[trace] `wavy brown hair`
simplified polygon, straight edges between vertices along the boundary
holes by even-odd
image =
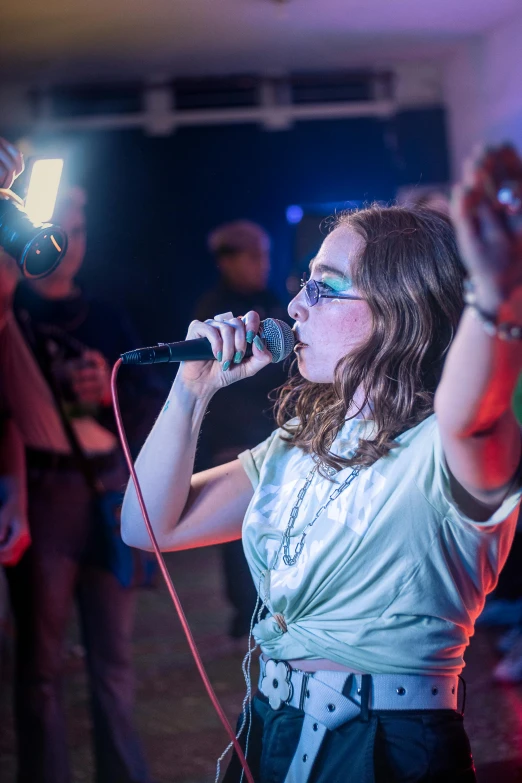
[[[368,466],[387,454],[395,446],[394,439],[403,431],[418,424],[433,412],[434,394],[440,379],[445,356],[455,333],[463,307],[463,287],[464,269],[459,258],[454,232],[449,220],[435,211],[373,205],[359,211],[341,214],[334,222],[333,229],[342,226],[357,232],[365,242],[364,250],[352,264],[351,273],[355,288],[367,302],[372,313],[373,327],[367,341],[337,363],[333,384],[312,383],[299,375],[294,361],[288,382],[280,388],[275,406],[277,424],[287,433],[289,442],[336,469],[357,465]],[[335,455],[330,450],[337,434],[348,418],[355,418],[369,404],[375,425],[371,439],[361,439],[355,452],[350,458]],[[352,415],[347,416],[358,388],[364,391],[364,403]],[[296,424],[287,424],[295,416],[298,420]]]

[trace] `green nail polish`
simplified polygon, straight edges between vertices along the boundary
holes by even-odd
[[[222,371],[226,371],[229,369],[231,362],[227,360],[227,361],[224,362],[222,367]]]
[[[218,351],[216,358],[218,362],[221,362],[222,360],[222,351]]]
[[[260,337],[258,336],[256,336],[253,341],[254,345],[260,350],[264,350],[264,345]]]
[[[253,330],[249,330],[246,335],[246,339],[247,343],[251,344],[253,342],[255,334]]]
[[[234,356],[233,362],[237,364],[241,362],[243,356],[243,352],[241,351],[237,351]]]

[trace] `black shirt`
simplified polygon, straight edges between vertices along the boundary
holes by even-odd
[[[95,350],[102,354],[111,367],[122,353],[139,346],[141,342],[126,316],[113,306],[89,297],[80,289],[76,295],[63,299],[48,299],[41,296],[26,282],[22,281],[16,289],[12,308],[23,332],[27,334],[25,323],[29,319],[30,329],[39,344],[52,342],[54,349],[55,365],[80,356],[85,349]],[[125,366],[120,369],[118,388],[122,415],[133,454],[139,450],[153,423],[166,396],[166,389],[151,368]],[[103,406],[97,411],[96,417],[103,426],[116,434],[116,425],[112,406]]]

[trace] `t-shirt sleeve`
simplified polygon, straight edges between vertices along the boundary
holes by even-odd
[[[278,436],[279,430],[275,430],[269,437],[251,449],[247,449],[238,455],[238,458],[252,484],[255,490],[259,482],[262,467],[270,452],[275,440]]]
[[[502,504],[487,520],[479,522],[466,514],[458,505],[453,495],[451,486],[450,473],[443,450],[439,427],[434,416],[425,445],[427,451],[418,463],[421,467],[417,482],[417,486],[425,496],[427,500],[445,516],[453,521],[467,523],[482,528],[494,527],[511,517],[519,505],[522,494],[522,488],[519,476],[515,479]]]

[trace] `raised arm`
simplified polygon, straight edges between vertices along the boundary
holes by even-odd
[[[245,352],[247,332],[251,338],[259,330],[259,315],[251,311],[243,320],[192,322],[186,339],[207,337],[211,343],[214,354],[221,361],[189,362],[181,365],[166,403],[151,432],[136,462],[136,468],[153,528],[160,548],[165,551],[189,548],[228,541],[240,538],[242,521],[253,493],[251,484],[238,460],[194,475],[193,470],[198,435],[208,402],[216,391],[229,384],[255,374],[271,361],[270,353],[255,340],[251,357],[238,363],[233,360]],[[130,482],[125,495],[122,513],[122,537],[129,545],[149,550],[151,546],[133,486]],[[230,411],[230,426],[233,427],[233,411]]]
[[[453,214],[462,258],[470,277],[472,306],[467,306],[447,358],[435,401],[444,452],[453,477],[472,497],[491,509],[499,506],[514,477],[521,458],[521,434],[511,406],[513,392],[522,367],[522,339],[503,339],[491,325],[509,324],[522,327],[522,219],[515,220],[498,202],[496,195],[500,187],[501,163],[510,179],[516,178],[522,192],[522,163],[513,151],[492,150],[468,165],[463,184],[454,190]],[[509,172],[504,166],[507,155]]]

